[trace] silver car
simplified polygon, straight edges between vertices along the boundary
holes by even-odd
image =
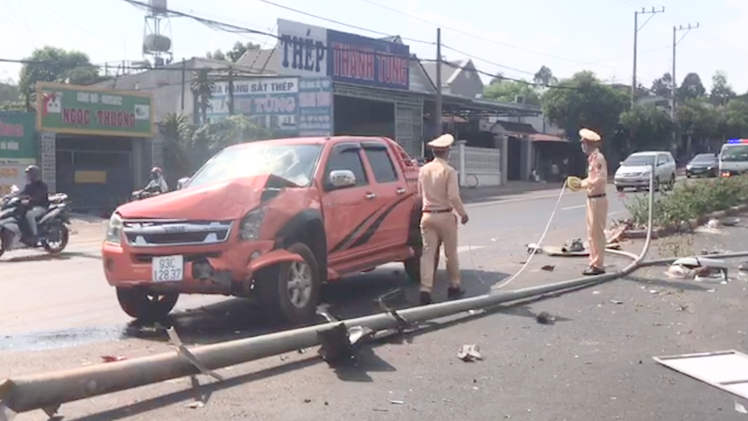
[[[618,191],[622,191],[627,188],[640,189],[648,189],[649,185],[651,172],[654,164],[655,174],[654,182],[656,187],[662,186],[668,188],[672,188],[676,180],[676,164],[674,159],[670,152],[662,151],[653,151],[651,152],[639,152],[632,154],[624,161],[620,165],[614,176],[614,182]]]

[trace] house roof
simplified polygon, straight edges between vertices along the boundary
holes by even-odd
[[[278,74],[279,72],[277,56],[277,48],[270,49],[266,49],[247,51],[237,60],[236,65],[250,70],[248,71],[264,74]]]
[[[443,61],[441,65],[441,86],[448,85],[451,78],[463,68],[465,63],[462,61]],[[422,62],[423,67],[430,79],[436,83],[437,79],[436,74],[437,66],[437,62]]]

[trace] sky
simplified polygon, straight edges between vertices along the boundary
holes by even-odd
[[[630,84],[632,79],[634,11],[665,7],[665,13],[639,16],[637,80],[648,87],[657,78],[672,69],[673,26],[700,24],[698,29],[678,32],[677,60],[676,79],[680,82],[688,72],[697,72],[708,89],[715,71],[724,71],[737,93],[748,92],[748,46],[743,42],[748,24],[748,0],[526,0],[513,2],[477,0],[271,0],[281,5],[324,18],[319,19],[254,0],[168,0],[170,9],[256,30],[276,33],[276,19],[281,18],[377,38],[385,34],[400,35],[418,57],[436,58],[436,27],[442,27],[443,56],[450,60],[472,58],[479,70],[492,74],[499,72],[510,78],[529,79],[544,64],[558,77],[568,77],[581,70],[592,70],[604,81]],[[46,45],[86,52],[95,64],[114,63],[124,60],[142,60],[141,49],[145,12],[121,0],[2,0],[0,6],[0,59],[21,59],[29,56],[32,50]],[[249,41],[272,47],[277,41],[272,37],[221,32],[186,18],[170,18],[165,32],[172,37],[175,60],[199,56],[218,48],[229,49],[237,41]],[[17,79],[20,65],[0,63],[0,79]]]

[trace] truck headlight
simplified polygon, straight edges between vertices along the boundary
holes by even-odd
[[[110,244],[119,245],[121,244],[121,237],[122,233],[123,223],[121,216],[117,213],[113,213],[109,221],[106,237],[105,241]]]
[[[257,240],[259,237],[261,226],[265,215],[266,207],[260,207],[249,212],[242,218],[240,225],[239,236],[241,240],[248,241]]]

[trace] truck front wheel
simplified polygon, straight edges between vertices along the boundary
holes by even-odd
[[[303,257],[304,262],[284,262],[259,274],[256,284],[260,298],[266,309],[292,324],[303,324],[313,320],[318,305],[322,281],[318,264],[313,253],[308,246],[302,243],[295,243],[286,249]]]
[[[163,319],[169,314],[176,304],[180,294],[175,292],[161,293],[155,293],[139,288],[117,288],[116,291],[119,303],[123,311],[130,316],[141,321],[158,321]]]

